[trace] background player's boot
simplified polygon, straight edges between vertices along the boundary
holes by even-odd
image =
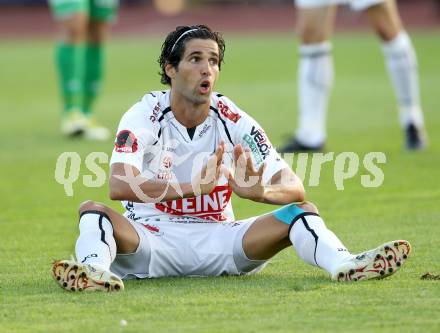
[[[89,117],[88,119],[87,117],[87,124],[85,128],[84,135],[86,139],[94,141],[105,141],[109,139],[110,135],[110,133],[108,129],[101,125],[99,125],[93,117]]]
[[[343,281],[355,281],[379,278],[384,278],[396,272],[403,265],[411,251],[411,245],[406,240],[396,240],[384,244],[375,249],[361,253],[350,258],[341,263],[341,264],[332,276],[332,280]]]
[[[88,121],[87,119],[81,111],[76,109],[67,112],[63,117],[61,125],[61,130],[62,134],[70,137],[82,135],[87,127]]]
[[[120,291],[124,289],[124,285],[121,279],[116,275],[108,271],[90,265],[86,265],[79,263],[74,260],[61,260],[53,263],[52,269],[51,273],[56,282],[64,289],[68,291],[104,291],[108,292],[113,291]]]
[[[294,137],[293,137],[277,150],[280,153],[284,153],[305,152],[319,152],[323,151],[324,147],[324,144],[316,146],[310,146],[303,144],[300,142]]]
[[[414,124],[410,124],[406,127],[405,132],[405,137],[406,149],[411,150],[422,150],[426,148],[427,146],[427,140],[425,130],[421,128],[416,127]]]

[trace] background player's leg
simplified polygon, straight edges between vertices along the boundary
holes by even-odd
[[[105,127],[98,125],[92,114],[92,108],[97,96],[100,92],[104,69],[104,45],[108,36],[110,25],[116,15],[118,7],[118,0],[90,0],[90,19],[87,32],[86,63],[86,68],[84,82],[84,94],[83,109],[88,118],[88,122],[85,133],[86,138],[93,140],[107,140],[110,136],[110,132]]]
[[[410,39],[402,26],[395,0],[387,0],[384,2],[368,8],[365,11],[371,25],[383,43],[383,50],[389,74],[398,100],[400,117],[400,123],[406,134],[406,145],[408,149],[421,149],[425,147],[426,143],[424,131],[424,122],[420,102],[419,81],[416,54]]]
[[[87,25],[88,17],[86,13],[82,12],[77,12],[65,18],[61,19],[59,23],[61,35],[61,39],[56,46],[56,63],[63,97],[64,107],[64,111],[62,127],[62,133],[66,135],[74,135],[81,134],[85,125],[85,121],[82,116],[84,70],[85,62],[85,49],[84,45],[87,34]]]
[[[92,105],[101,89],[101,85],[103,73],[104,55],[104,43],[107,38],[109,31],[109,22],[93,20],[89,22],[88,29],[88,37],[86,51],[86,71],[84,83],[85,96],[83,109],[85,113],[90,114]]]
[[[106,21],[96,20],[92,19],[89,23],[88,28],[88,34],[86,48],[86,58],[84,84],[84,92],[83,109],[89,120],[85,135],[88,139],[97,140],[106,140],[110,135],[109,131],[104,127],[98,125],[92,115],[92,108],[98,94],[100,94],[103,75],[104,59],[104,44],[107,38],[109,31],[109,23]]]
[[[333,81],[333,77],[334,73],[330,39],[332,32],[336,11],[336,6],[324,6],[313,8],[298,8],[297,15],[298,18],[297,29],[301,44],[299,48],[300,58],[298,72],[298,95],[299,107],[298,126],[295,137],[284,146],[280,148],[280,152],[286,152],[316,150],[321,150],[326,137],[326,115],[329,95]]]
[[[84,46],[87,36],[87,27],[89,16],[89,5],[88,0],[76,0],[72,1],[54,0],[49,0],[50,7],[54,16],[58,23],[60,35],[59,41],[56,45],[56,62],[60,85],[63,97],[64,108],[63,118],[61,128],[63,134],[70,136],[82,134],[86,125],[86,118],[82,115],[85,50]]]

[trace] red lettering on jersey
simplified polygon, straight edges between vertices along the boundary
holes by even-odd
[[[223,115],[227,118],[235,123],[242,117],[237,113],[234,113],[228,106],[221,101],[218,101],[217,107],[222,115]]]
[[[156,227],[148,224],[142,224],[145,228],[152,232],[158,232],[160,231],[159,228]]]
[[[163,234],[157,226],[152,225],[144,223],[141,223],[149,232],[157,236],[162,236]]]
[[[225,216],[224,211],[230,200],[232,192],[229,186],[225,185],[221,186],[217,186],[211,193],[200,196],[169,201],[155,204],[156,208],[165,213],[182,216],[185,215],[194,216],[208,220],[221,222],[222,221],[226,221],[227,217]]]

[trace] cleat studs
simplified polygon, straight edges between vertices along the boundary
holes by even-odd
[[[388,271],[390,273],[394,272],[393,271],[393,268],[389,268]]]
[[[389,251],[390,249],[390,247],[389,246],[385,246],[384,249],[385,251]]]
[[[109,288],[110,287],[110,283],[109,282],[105,282],[105,286],[104,284],[105,288]]]
[[[75,278],[75,275],[71,275],[70,278],[72,280],[76,279]]]
[[[385,273],[385,271],[383,270],[382,271],[381,269],[380,274],[382,277]]]
[[[401,266],[401,262],[396,262],[396,264],[399,268]]]
[[[77,270],[78,268],[77,264],[76,266],[75,264],[73,267],[74,270]]]
[[[62,279],[60,278],[62,277],[58,276],[55,278],[59,281]]]
[[[358,281],[358,279],[357,278],[353,278],[353,281]]]
[[[67,288],[66,287],[68,286],[68,283],[67,282],[63,282],[63,287]]]
[[[73,287],[69,290],[73,291],[77,290]]]
[[[407,259],[407,255],[405,254],[403,254],[403,259]]]
[[[355,272],[355,270],[354,269],[350,269],[349,274],[350,275],[354,274]]]
[[[64,263],[63,266],[66,270],[67,269],[69,265],[67,264],[69,263]]]
[[[394,245],[396,247],[398,247],[399,243],[397,242],[395,242]]]
[[[86,276],[86,273],[84,272],[82,272],[80,276],[83,278],[87,277]]]
[[[117,290],[121,289],[120,288],[120,285],[118,284],[117,284],[113,287]]]
[[[342,272],[341,271],[338,275],[339,278],[343,278],[344,277],[344,273]]]
[[[81,292],[84,290],[81,288],[79,288],[78,291]]]
[[[388,260],[392,260],[393,256],[392,255],[388,255],[387,258]]]
[[[377,259],[381,259],[382,257],[382,255],[381,254],[377,254],[375,258]]]

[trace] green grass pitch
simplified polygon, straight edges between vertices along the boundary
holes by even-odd
[[[401,271],[390,279],[353,284],[339,284],[330,281],[325,272],[305,264],[289,249],[276,256],[262,273],[252,277],[176,278],[126,282],[126,292],[114,294],[74,294],[63,291],[51,279],[49,271],[52,260],[66,258],[73,252],[77,231],[77,206],[86,199],[101,201],[120,209],[120,204],[109,202],[107,185],[99,188],[88,188],[82,185],[82,176],[90,173],[82,164],[79,181],[74,184],[74,197],[67,197],[53,176],[58,155],[66,151],[77,151],[83,160],[92,151],[112,152],[112,142],[94,143],[66,140],[59,135],[59,100],[52,58],[52,42],[48,40],[0,41],[0,108],[1,112],[0,191],[0,332],[335,332],[440,332],[440,281],[419,280],[426,271],[440,274],[440,180],[440,102],[439,97],[440,75],[438,33],[419,32],[412,35],[418,52],[423,102],[431,147],[425,152],[411,154],[403,150],[394,97],[378,43],[371,34],[339,34],[334,41],[336,80],[330,106],[328,149],[336,152],[353,151],[362,156],[369,151],[384,151],[388,162],[382,166],[385,176],[383,185],[374,189],[361,187],[360,174],[345,182],[345,190],[338,192],[333,180],[333,163],[324,164],[319,187],[309,186],[306,178],[307,198],[317,204],[326,222],[353,252],[359,252],[389,240],[401,238],[411,240],[414,250],[413,255]],[[292,133],[296,122],[296,80],[297,46],[294,36],[285,34],[242,36],[226,34],[227,44],[226,59],[217,90],[230,97],[263,125],[275,146]],[[97,105],[97,117],[114,131],[123,112],[148,91],[160,88],[157,63],[160,39],[133,37],[128,39],[112,39],[108,45],[107,75],[102,96]],[[243,218],[268,211],[270,207],[234,199],[237,218]],[[127,320],[127,326],[120,326],[120,320]]]

